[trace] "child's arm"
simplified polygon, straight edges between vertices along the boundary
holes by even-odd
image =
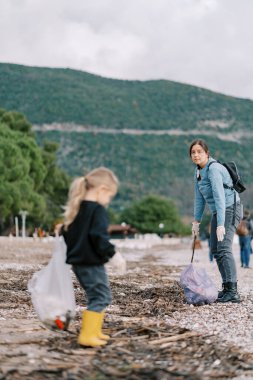
[[[108,218],[107,213],[103,206],[98,206],[95,211],[93,216],[91,225],[89,233],[89,236],[92,242],[92,244],[97,254],[101,257],[103,262],[107,262],[115,253],[115,246],[109,242],[109,236],[107,231],[108,229]]]

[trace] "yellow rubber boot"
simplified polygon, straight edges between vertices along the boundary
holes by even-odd
[[[82,325],[79,337],[78,338],[78,342],[79,344],[84,346],[95,347],[103,345],[105,345],[107,342],[98,338],[98,335],[100,327],[101,313],[93,312],[95,311],[85,310],[83,313]]]
[[[106,313],[102,312],[100,313],[100,317],[98,329],[98,338],[103,340],[107,340],[106,341],[110,339],[110,336],[105,334],[103,334],[102,329],[102,327],[104,319],[104,314]]]

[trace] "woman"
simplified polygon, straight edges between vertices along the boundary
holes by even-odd
[[[240,221],[241,215],[241,207],[239,195],[233,188],[232,180],[226,168],[209,156],[209,150],[207,144],[201,139],[194,140],[189,149],[189,153],[192,160],[196,165],[194,177],[195,194],[194,209],[194,220],[192,224],[192,231],[194,235],[198,235],[199,231],[199,225],[201,221],[205,206],[207,204],[212,214],[210,237],[210,244],[211,252],[216,260],[223,284],[223,289],[219,293],[217,301],[222,303],[229,302],[240,303],[240,297],[237,291],[237,278],[235,261],[232,252],[232,244],[235,231]]]

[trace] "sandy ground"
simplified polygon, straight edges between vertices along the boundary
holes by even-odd
[[[99,349],[81,348],[76,341],[80,326],[81,313],[85,305],[85,296],[73,276],[77,307],[77,315],[67,332],[50,331],[39,321],[31,303],[30,296],[27,290],[27,282],[33,273],[45,265],[51,256],[53,241],[40,241],[0,238],[0,294],[0,379],[66,379],[70,380],[87,379],[182,379],[253,379],[253,315],[252,270],[240,268],[238,244],[234,244],[234,255],[237,263],[239,288],[242,298],[242,304],[217,304],[194,307],[185,303],[183,292],[178,283],[181,271],[189,263],[191,256],[190,241],[157,240],[139,241],[115,241],[128,263],[127,275],[117,277],[108,267],[113,296],[113,301],[106,314],[105,329],[112,337],[107,346]],[[209,263],[207,244],[204,242],[201,249],[196,250],[195,265],[200,267],[204,266],[217,285],[221,285],[216,263]]]

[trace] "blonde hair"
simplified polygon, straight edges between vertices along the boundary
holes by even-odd
[[[64,229],[67,230],[69,225],[72,223],[78,212],[82,201],[85,200],[86,193],[89,189],[98,187],[104,185],[110,189],[117,190],[119,183],[118,179],[112,171],[104,167],[100,167],[93,170],[83,177],[79,177],[74,180],[71,185],[69,191],[67,204],[64,208]]]

